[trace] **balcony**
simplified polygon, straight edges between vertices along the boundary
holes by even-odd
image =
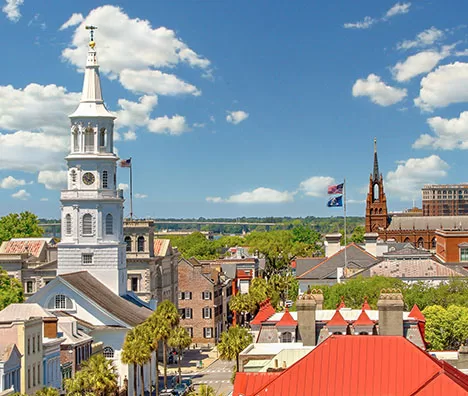
[[[100,189],[96,190],[63,190],[61,193],[61,200],[75,200],[80,199],[86,200],[109,199],[123,199],[123,190],[119,189],[120,190],[104,189]]]

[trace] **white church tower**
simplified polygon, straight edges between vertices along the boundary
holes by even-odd
[[[68,166],[68,188],[61,192],[62,211],[61,216],[61,241],[58,246],[58,275],[86,270],[115,293],[122,296],[126,293],[127,274],[126,269],[126,252],[123,237],[123,192],[116,187],[116,165],[118,158],[113,151],[113,130],[115,117],[106,109],[102,96],[98,64],[93,36],[94,27],[90,25],[91,37],[88,51],[81,102],[75,112],[69,116],[71,123],[71,152],[66,158]]]

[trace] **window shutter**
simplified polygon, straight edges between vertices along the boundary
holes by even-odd
[[[182,292],[179,292],[179,300],[183,299]]]
[[[189,298],[191,301],[192,297],[192,292],[188,292],[189,294]]]

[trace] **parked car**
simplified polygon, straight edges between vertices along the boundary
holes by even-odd
[[[189,390],[193,390],[194,389],[193,384],[193,383],[192,379],[188,378],[183,378],[181,382],[181,383],[186,385]]]
[[[178,396],[182,396],[186,394],[188,392],[188,388],[186,384],[182,383],[175,385],[174,391],[176,391]]]

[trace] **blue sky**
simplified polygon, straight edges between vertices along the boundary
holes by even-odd
[[[109,109],[117,114],[118,156],[134,160],[134,213],[139,217],[333,216],[342,214],[341,210],[326,208],[326,185],[346,179],[350,215],[363,215],[369,174],[372,169],[373,137],[378,138],[379,158],[390,210],[401,210],[421,201],[420,187],[427,183],[459,183],[468,181],[465,175],[468,140],[468,53],[466,16],[468,3],[462,0],[397,2],[393,1],[322,2],[265,0],[251,1],[121,1],[112,3],[83,0],[79,2],[2,0],[0,20],[0,39],[4,55],[0,87],[0,214],[28,209],[43,217],[59,217],[59,190],[64,186],[65,157],[69,142],[68,117],[78,103],[87,41],[86,24],[97,24],[96,40],[105,100]],[[118,182],[128,185],[128,170],[120,169]]]

